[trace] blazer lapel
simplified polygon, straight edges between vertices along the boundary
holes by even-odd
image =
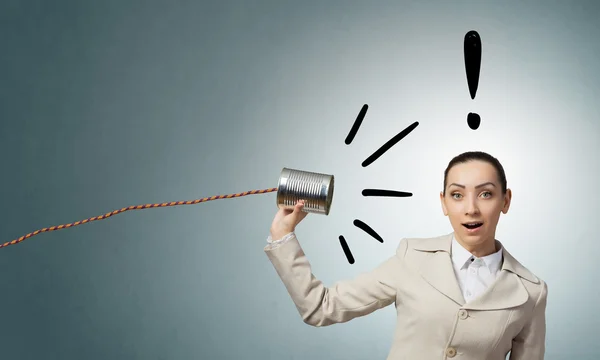
[[[465,301],[455,275],[450,255],[452,234],[439,237],[426,239],[421,239],[413,245],[414,249],[422,254],[423,258],[419,263],[418,270],[423,279],[438,291],[462,307]]]
[[[504,309],[519,306],[528,300],[529,294],[522,282],[524,280],[534,283],[539,283],[538,279],[524,267],[497,241],[498,246],[503,248],[503,263],[497,278],[483,294],[466,304],[455,275],[451,257],[451,245],[453,233],[439,237],[420,239],[411,247],[423,256],[418,261],[418,270],[422,278],[438,291],[465,309],[476,310],[493,310]]]
[[[496,310],[516,307],[523,304],[528,300],[529,296],[522,279],[535,283],[539,281],[534,275],[525,268],[503,247],[503,264],[497,278],[483,294],[464,306],[465,309],[478,310]],[[503,245],[498,242],[499,246]]]

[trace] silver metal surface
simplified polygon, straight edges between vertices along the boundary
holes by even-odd
[[[283,168],[279,180],[277,195],[277,204],[279,208],[289,209],[293,209],[298,200],[305,200],[304,211],[312,213],[328,215],[332,203],[334,188],[334,176],[325,174],[304,171],[286,168]]]

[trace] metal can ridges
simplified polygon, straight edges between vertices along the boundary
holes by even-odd
[[[277,205],[281,208],[293,209],[297,201],[302,199],[305,200],[304,210],[307,212],[328,215],[329,213],[333,197],[334,185],[334,176],[320,173],[304,171],[287,168],[283,168],[280,176],[277,195]]]

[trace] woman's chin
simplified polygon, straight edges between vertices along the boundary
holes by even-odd
[[[486,241],[487,237],[487,234],[483,226],[476,229],[471,229],[463,228],[458,232],[461,240],[465,243],[469,245],[478,245]]]

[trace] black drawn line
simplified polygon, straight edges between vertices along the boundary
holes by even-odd
[[[393,197],[411,197],[413,194],[409,192],[396,191],[392,190],[372,189],[365,189],[362,191],[362,195],[366,197],[367,196]]]
[[[340,235],[339,238],[340,243],[348,261],[350,264],[354,264],[355,261],[352,254],[344,237],[342,236],[344,235]]]
[[[369,165],[379,158],[382,155],[416,128],[420,124],[417,122],[415,122],[403,130],[395,136],[382,146],[374,153],[365,160],[362,164],[363,168]]]
[[[368,109],[368,105],[366,104],[365,103],[360,111],[352,127],[345,140],[345,144],[350,145],[356,135],[365,116]]]
[[[476,31],[472,30],[465,34],[464,41],[464,53],[465,67],[468,86],[471,99],[475,98],[477,92],[481,66],[482,54],[482,45],[480,36]]]
[[[355,219],[353,223],[354,225],[364,231],[371,236],[377,240],[381,243],[383,243],[384,242],[380,235],[375,232],[372,228],[360,220],[359,219]]]
[[[468,86],[471,99],[475,99],[478,87],[478,83],[480,75],[482,52],[482,46],[481,39],[477,31],[472,30],[467,32],[464,38],[464,53],[465,67]],[[468,126],[473,130],[478,129],[481,123],[481,118],[479,114],[470,112],[467,117]]]

